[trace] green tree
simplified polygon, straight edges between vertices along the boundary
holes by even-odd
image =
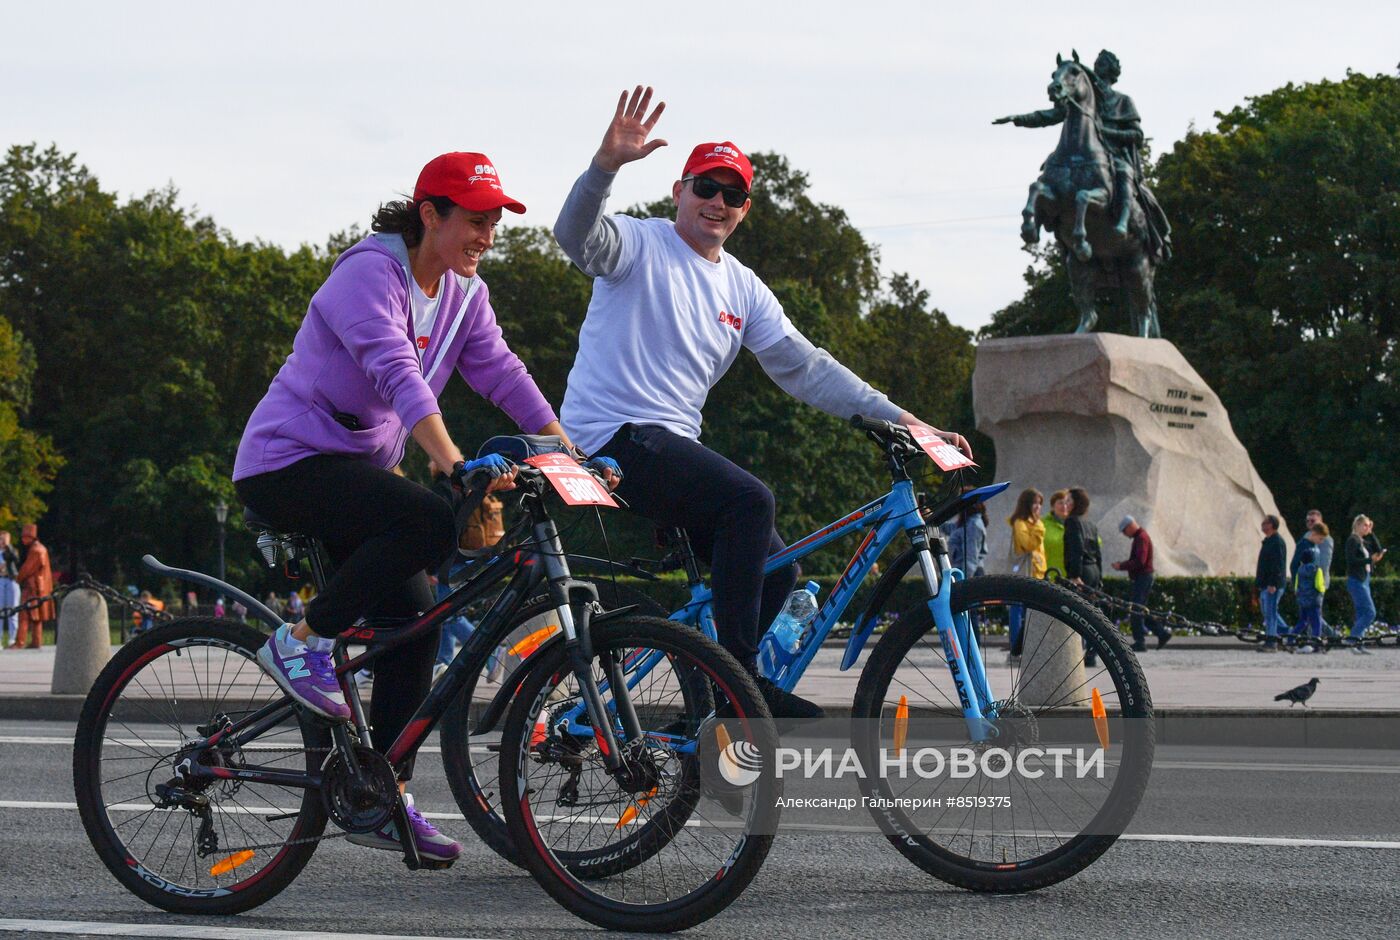
[[[4,317],[0,316],[0,528],[12,528],[16,523],[37,520],[47,508],[41,496],[51,490],[53,479],[63,462],[49,438],[21,426],[20,420],[28,409],[32,398],[31,382],[36,363],[33,349]]]
[[[212,505],[220,498],[236,504],[228,474],[244,421],[284,358],[309,298],[324,277],[329,261],[326,253],[305,248],[289,254],[271,245],[238,243],[209,220],[182,209],[175,189],[159,190],[122,203],[72,156],[30,146],[11,148],[0,170],[0,314],[15,323],[36,347],[32,415],[35,428],[51,436],[69,462],[57,479],[45,528],[66,565],[88,567],[99,577],[110,576],[119,560],[149,551],[188,565],[212,565],[215,528]],[[235,565],[250,553],[230,551]],[[244,536],[233,529],[234,548]]]
[[[1400,176],[1400,77],[1349,73],[1343,81],[1285,86],[1218,115],[1215,131],[1191,132],[1155,163],[1156,190],[1174,226],[1175,258],[1159,272],[1157,286],[1164,332],[1218,393],[1258,470],[1291,519],[1316,505],[1337,525],[1358,511],[1384,519],[1400,517],[1400,493],[1390,469],[1400,463],[1400,391],[1396,384],[1400,315],[1400,201],[1394,183]],[[1056,261],[1029,272],[1027,295],[998,314],[984,336],[1011,335],[1062,330],[1069,296],[1061,265]]]

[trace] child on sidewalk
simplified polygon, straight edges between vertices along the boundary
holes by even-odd
[[[1299,648],[1298,653],[1313,653],[1320,646],[1322,630],[1321,609],[1326,586],[1323,572],[1316,562],[1316,547],[1310,542],[1304,542],[1298,549],[1299,566],[1295,579],[1294,587],[1300,611],[1300,630],[1307,631],[1304,635],[1311,637]]]

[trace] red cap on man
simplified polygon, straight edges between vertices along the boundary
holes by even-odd
[[[701,143],[692,151],[684,167],[683,176],[700,175],[708,171],[721,168],[731,169],[742,177],[746,189],[752,189],[753,168],[745,154],[730,141]]]
[[[466,210],[482,212],[504,208],[516,213],[525,213],[525,205],[505,195],[495,168],[485,154],[473,152],[453,152],[440,155],[424,166],[418,178],[412,198],[417,201],[433,196],[446,197]]]

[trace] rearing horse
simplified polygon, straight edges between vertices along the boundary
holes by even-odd
[[[1069,61],[1057,55],[1057,66],[1047,90],[1054,106],[1051,110],[1000,120],[996,123],[1013,120],[1020,126],[1063,124],[1057,148],[1044,163],[1040,177],[1031,184],[1023,213],[1022,238],[1028,244],[1037,244],[1041,227],[1053,232],[1066,251],[1072,294],[1081,318],[1075,333],[1090,332],[1098,321],[1094,295],[1099,288],[1119,289],[1130,317],[1133,336],[1160,337],[1153,286],[1156,258],[1150,253],[1147,220],[1140,201],[1133,192],[1114,194],[1112,159],[1103,141],[1094,82],[1076,55]],[[1130,201],[1128,233],[1117,232],[1109,211],[1116,198]]]

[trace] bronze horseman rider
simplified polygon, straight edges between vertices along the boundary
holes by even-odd
[[[1128,235],[1132,192],[1137,192],[1144,209],[1149,231],[1149,251],[1161,260],[1170,259],[1170,226],[1155,196],[1142,179],[1141,148],[1144,141],[1140,117],[1133,100],[1113,87],[1122,72],[1119,60],[1111,51],[1101,50],[1089,74],[1100,102],[1098,112],[1102,142],[1112,158],[1114,174],[1114,194],[1117,219],[1115,230],[1121,236]],[[1062,123],[1066,117],[1066,105],[1057,101],[1052,108],[998,119],[992,123],[1012,123],[1020,127],[1045,127]]]

